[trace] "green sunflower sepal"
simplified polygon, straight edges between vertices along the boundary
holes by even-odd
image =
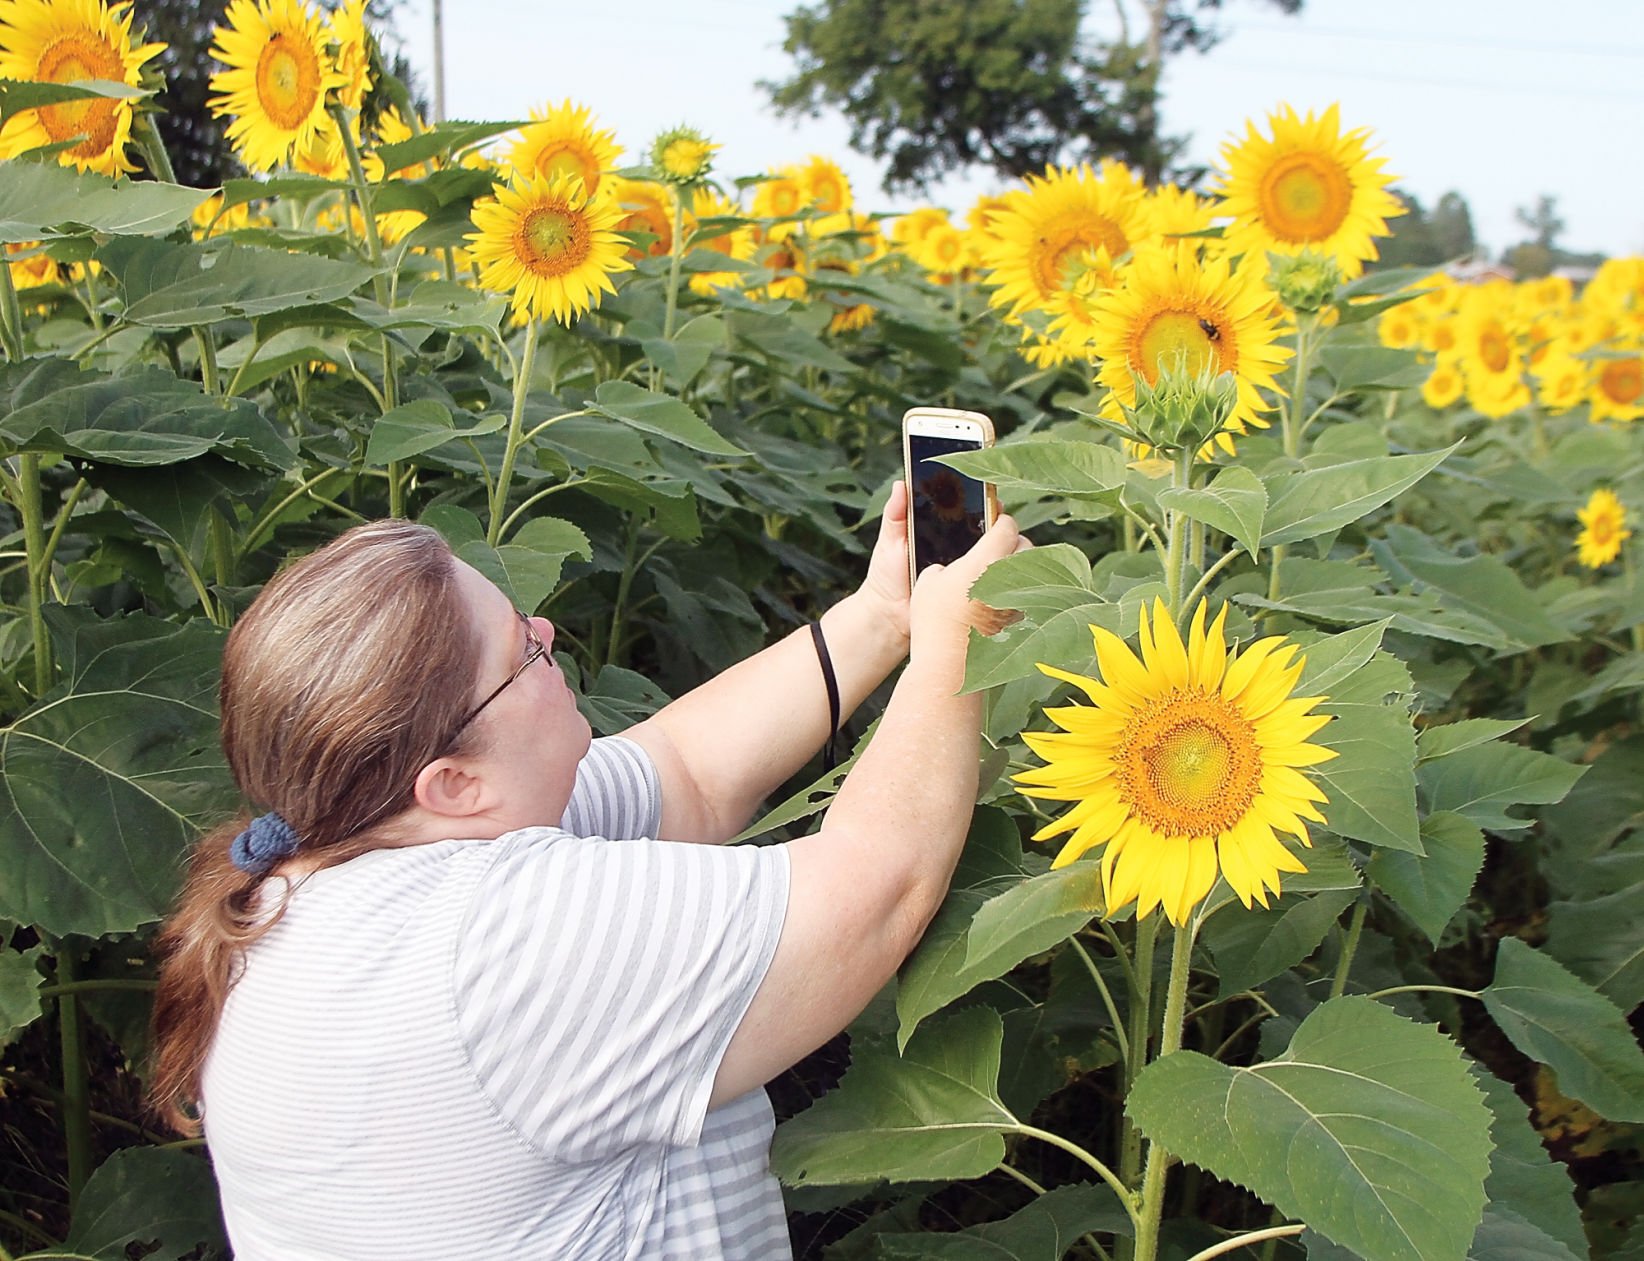
[[[1239,403],[1237,378],[1230,372],[1216,373],[1209,361],[1196,371],[1187,368],[1185,355],[1179,355],[1169,368],[1161,364],[1156,380],[1151,383],[1138,374],[1134,376],[1136,398],[1134,405],[1121,405],[1131,432],[1127,436],[1153,447],[1161,454],[1171,454],[1184,449],[1198,451],[1227,425]]]
[[[1334,257],[1309,249],[1294,255],[1268,253],[1270,270],[1266,281],[1287,308],[1299,314],[1315,314],[1333,303],[1343,279],[1341,268]]]

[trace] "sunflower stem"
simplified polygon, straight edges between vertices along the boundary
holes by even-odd
[[[175,172],[150,111],[146,109],[138,109],[133,112],[132,125],[133,135],[151,173],[157,180],[171,184],[177,184]]]
[[[1368,911],[1368,898],[1362,895],[1356,903],[1349,924],[1341,955],[1331,988],[1330,998],[1340,997],[1344,992]]]
[[[22,315],[12,275],[9,261],[2,261],[0,265],[0,344],[3,344],[8,361],[17,362],[23,359],[25,352]]]
[[[27,561],[27,606],[34,660],[34,696],[37,701],[49,690],[54,673],[54,662],[43,611],[46,585],[50,564],[44,518],[40,474],[40,455],[32,453],[18,455],[18,466],[15,484],[16,508],[22,521]]]
[[[1171,510],[1168,525],[1168,547],[1165,578],[1170,615],[1173,622],[1179,622],[1182,609],[1182,598],[1188,563],[1188,545],[1192,522],[1181,510]],[[1185,447],[1177,452],[1174,464],[1173,486],[1190,490],[1195,456],[1193,450]]]
[[[1195,1253],[1188,1261],[1207,1261],[1253,1244],[1301,1234],[1307,1228],[1305,1224],[1293,1223],[1239,1234]]]
[[[1130,1058],[1129,1042],[1111,992],[1090,954],[1084,948],[1075,934],[1069,938],[1070,944],[1083,963],[1097,988],[1112,1025],[1122,1061],[1128,1062]]]
[[[1160,1059],[1180,1049],[1184,1022],[1185,1002],[1191,970],[1191,962],[1196,926],[1190,918],[1189,923],[1175,928],[1159,1055]],[[1172,1159],[1161,1143],[1151,1142],[1149,1146],[1141,1193],[1141,1211],[1136,1234],[1135,1261],[1156,1261],[1167,1171]]]
[[[1127,1097],[1146,1060],[1151,1034],[1150,1002],[1154,951],[1158,920],[1150,919],[1136,924],[1134,951],[1134,969],[1131,998],[1129,1042],[1132,1053],[1125,1063],[1124,1084]],[[1122,1127],[1120,1173],[1126,1186],[1135,1186],[1141,1173],[1142,1136],[1133,1123],[1121,1112]]]
[[[510,483],[519,450],[522,445],[524,407],[534,369],[539,329],[538,319],[534,315],[528,318],[525,331],[525,344],[513,382],[514,396],[504,457],[493,490],[487,542],[494,547],[499,544],[506,519],[505,511]]]
[[[217,395],[219,391],[219,377],[214,344],[208,328],[200,325],[193,325],[191,331],[199,352],[203,390],[210,395]]]
[[[672,232],[670,244],[670,259],[663,332],[664,341],[672,341],[675,324],[681,265],[684,251],[683,230],[683,202],[682,189],[672,188]]]
[[[1025,1137],[1034,1138],[1061,1149],[1086,1164],[1113,1190],[1133,1223],[1139,1221],[1134,1196],[1128,1189],[1104,1163],[1084,1148],[1057,1134],[1028,1125],[1017,1124],[1012,1131]]]
[[[84,1055],[82,1027],[78,1000],[72,993],[59,997],[58,1009],[63,1091],[63,1120],[66,1144],[69,1206],[72,1217],[93,1168],[89,1074]],[[58,947],[56,973],[59,983],[74,983],[76,963],[68,946],[64,944]]]

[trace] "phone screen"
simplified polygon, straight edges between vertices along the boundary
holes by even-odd
[[[949,564],[965,554],[985,530],[986,501],[984,484],[936,461],[932,458],[981,449],[980,440],[911,434],[908,438],[911,509],[911,537],[916,575],[932,563]]]

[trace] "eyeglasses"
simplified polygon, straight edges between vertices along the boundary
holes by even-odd
[[[470,711],[458,726],[454,735],[459,734],[489,705],[533,664],[548,655],[548,647],[537,634],[530,618],[516,610],[516,614],[523,626],[528,647],[523,660],[507,679],[490,693],[475,707]]]

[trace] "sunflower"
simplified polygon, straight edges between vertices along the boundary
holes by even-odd
[[[947,283],[971,264],[971,254],[966,235],[947,221],[930,228],[912,252],[914,259],[932,278],[940,283]]]
[[[721,146],[710,142],[693,128],[678,126],[660,133],[652,144],[651,164],[660,179],[679,185],[693,185],[705,179],[710,169],[713,155]]]
[[[37,241],[4,244],[12,283],[15,289],[24,290],[58,282],[60,278],[60,268],[43,250],[42,243]]]
[[[429,163],[416,163],[389,173],[378,151],[381,147],[402,143],[413,138],[416,132],[399,113],[395,107],[389,106],[378,115],[373,146],[362,157],[362,168],[367,179],[373,183],[382,183],[391,176],[407,180],[421,179],[430,172]],[[375,220],[381,242],[385,245],[397,244],[424,222],[426,217],[421,211],[407,209],[376,214]]]
[[[357,114],[372,86],[372,39],[366,23],[367,0],[345,0],[330,17],[328,28],[329,38],[335,49],[334,64],[345,81],[338,86],[338,100],[348,109]]]
[[[1434,411],[1442,411],[1459,401],[1465,391],[1465,382],[1460,368],[1452,354],[1439,358],[1421,389],[1423,399]]]
[[[1218,208],[1216,203],[1189,190],[1175,185],[1162,185],[1148,192],[1146,203],[1153,233],[1162,237],[1190,235],[1206,232],[1214,228]],[[1219,237],[1199,238],[1200,246],[1214,253],[1225,248]]]
[[[1007,208],[988,215],[988,234],[982,241],[983,260],[989,270],[983,281],[998,288],[990,301],[1017,316],[1030,309],[1049,311],[1055,295],[1065,289],[1076,276],[1080,258],[1100,246],[1115,260],[1123,256],[1147,231],[1144,188],[1124,165],[1104,160],[1099,174],[1087,164],[1076,168],[1049,168],[1043,178],[1027,176],[1027,190],[1015,190],[1006,196]]]
[[[1544,352],[1532,365],[1530,371],[1536,382],[1536,396],[1541,405],[1554,414],[1567,412],[1586,400],[1589,395],[1591,371],[1587,362],[1573,353],[1567,344],[1555,340],[1545,348]]]
[[[1316,809],[1327,797],[1299,769],[1335,758],[1335,751],[1307,742],[1330,718],[1309,712],[1325,698],[1291,696],[1306,661],[1283,636],[1260,639],[1235,656],[1224,641],[1226,605],[1206,630],[1206,603],[1199,603],[1186,646],[1162,601],[1157,601],[1150,624],[1144,608],[1140,626],[1140,659],[1112,632],[1092,626],[1101,681],[1040,664],[1040,671],[1080,687],[1092,703],[1045,710],[1061,732],[1023,734],[1025,741],[1047,765],[1014,776],[1025,796],[1077,803],[1034,835],[1035,841],[1073,832],[1052,865],[1062,867],[1094,847],[1105,844],[1100,866],[1108,916],[1135,900],[1139,920],[1161,905],[1172,924],[1182,925],[1221,875],[1246,907],[1280,891],[1280,873],[1307,870],[1275,834],[1284,832],[1311,846],[1305,821],[1325,822]]]
[[[330,180],[347,180],[351,174],[342,135],[332,118],[327,114],[323,126],[315,130],[307,139],[296,146],[291,156],[291,164],[297,171]]]
[[[790,166],[768,173],[755,188],[752,212],[755,217],[770,219],[790,219],[802,213],[810,204],[808,191],[799,168]],[[793,224],[778,224],[768,230],[773,238],[784,235],[793,229]]]
[[[919,245],[928,235],[939,227],[952,227],[947,210],[934,206],[923,206],[899,216],[891,227],[891,239],[909,255],[915,254]]]
[[[688,248],[715,252],[743,262],[751,260],[758,245],[755,228],[748,224],[740,224],[711,238],[700,235],[698,226],[703,220],[741,217],[742,213],[738,205],[722,195],[706,187],[699,186],[693,189],[687,232]],[[692,292],[711,297],[716,289],[738,287],[740,272],[694,272],[688,284]]]
[[[629,257],[638,259],[646,255],[667,256],[672,248],[673,193],[667,185],[653,182],[612,176],[609,180],[611,199],[620,204],[624,213],[615,230],[622,232],[640,232],[648,234],[653,238],[648,246],[633,245],[629,251]]]
[[[139,87],[143,64],[164,50],[166,45],[157,43],[133,46],[130,34],[132,16],[129,2],[107,7],[102,0],[3,0],[0,4],[0,78],[59,83],[102,80]],[[112,176],[137,169],[126,157],[133,116],[133,102],[97,97],[19,111],[8,118],[0,129],[0,158],[9,158],[38,147],[84,136],[80,142],[58,153],[58,162]]]
[[[799,170],[799,178],[811,207],[824,215],[848,211],[853,207],[853,197],[849,180],[837,164],[822,156],[812,155],[805,166]]]
[[[610,275],[632,268],[624,256],[628,243],[615,231],[624,214],[609,196],[587,194],[579,178],[563,174],[545,178],[517,171],[508,185],[494,185],[495,199],[475,203],[471,217],[479,233],[468,235],[474,259],[481,267],[480,283],[491,290],[511,292],[511,310],[541,320],[551,315],[565,325],[599,302],[601,291],[615,293]]]
[[[1485,416],[1500,419],[1530,403],[1530,392],[1525,379],[1525,356],[1522,336],[1506,317],[1507,305],[1501,301],[1502,293],[1482,287],[1467,294],[1459,308],[1456,322],[1457,352],[1466,385],[1468,403]]]
[[[1632,533],[1626,526],[1626,511],[1614,491],[1601,487],[1592,493],[1585,508],[1578,510],[1577,515],[1584,528],[1576,539],[1579,563],[1589,568],[1597,569],[1617,558],[1622,544]]]
[[[1273,134],[1270,140],[1249,122],[1244,140],[1222,146],[1227,173],[1222,179],[1223,212],[1233,218],[1225,236],[1231,251],[1260,255],[1267,251],[1295,254],[1310,248],[1335,258],[1347,279],[1360,275],[1365,261],[1378,258],[1374,237],[1389,235],[1385,220],[1406,212],[1396,197],[1385,189],[1394,177],[1382,173],[1383,160],[1368,157],[1369,132],[1364,128],[1342,134],[1336,104],[1317,117],[1311,111],[1302,119],[1288,105],[1268,118]]]
[[[623,151],[611,130],[598,130],[588,108],[574,105],[567,98],[560,106],[531,111],[534,122],[521,129],[519,138],[509,150],[507,162],[519,170],[535,176],[550,177],[561,174],[579,178],[590,197],[599,192],[604,173],[613,168]]]
[[[229,68],[210,77],[210,87],[219,94],[207,102],[215,115],[233,117],[226,134],[239,157],[254,171],[265,171],[290,161],[294,152],[310,150],[317,132],[327,127],[326,92],[346,87],[348,78],[338,70],[327,50],[324,21],[298,0],[231,0],[225,14],[226,25],[217,27],[211,54]]]
[[[1590,399],[1592,404],[1591,419],[1596,422],[1608,420],[1631,421],[1644,416],[1644,348],[1633,346],[1620,353],[1610,352],[1595,359]]]
[[[1232,372],[1237,380],[1239,402],[1227,426],[1236,433],[1251,425],[1266,427],[1268,422],[1259,414],[1269,408],[1260,391],[1279,391],[1275,375],[1294,352],[1278,343],[1279,327],[1268,292],[1249,266],[1235,266],[1225,257],[1201,259],[1191,242],[1179,242],[1141,250],[1123,272],[1122,284],[1099,294],[1091,301],[1092,345],[1103,361],[1097,380],[1111,392],[1103,408],[1114,421],[1123,421],[1122,407],[1135,404],[1135,376],[1155,383],[1162,365],[1171,367],[1179,357],[1187,373],[1196,374],[1209,365],[1218,373]]]

